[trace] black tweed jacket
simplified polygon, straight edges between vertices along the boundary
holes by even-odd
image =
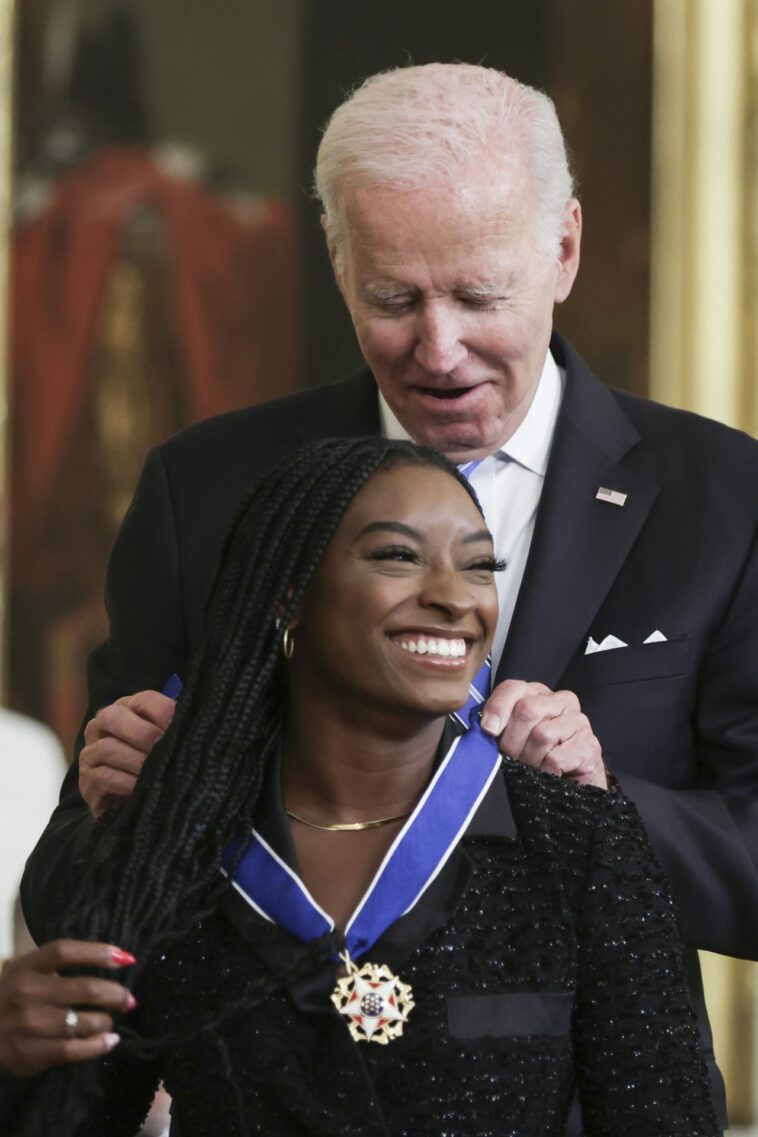
[[[458,848],[415,909],[391,926],[371,951],[372,962],[385,962],[412,987],[416,1005],[401,1037],[385,1046],[354,1042],[328,997],[335,979],[327,940],[305,947],[265,921],[232,889],[218,912],[148,967],[137,990],[139,1008],[129,1018],[144,1036],[169,1039],[159,1058],[137,1059],[124,1041],[107,1060],[104,1098],[86,1126],[86,1137],[132,1137],[144,1117],[160,1076],[174,1099],[172,1137],[468,1137],[562,1137],[573,1091],[580,1089],[586,1137],[714,1137],[718,1132],[698,1032],[686,992],[676,920],[666,881],[654,857],[634,807],[623,796],[573,785],[506,760]],[[294,855],[275,786],[268,786],[264,834],[290,860]]]
[[[676,921],[666,881],[652,853],[634,807],[621,796],[579,787],[507,761],[454,855],[416,909],[393,925],[370,953],[373,962],[385,962],[412,986],[416,1004],[402,1037],[385,1046],[353,1042],[328,997],[334,981],[327,942],[305,951],[289,935],[266,924],[238,894],[230,892],[220,912],[150,967],[141,986],[138,1026],[147,1034],[186,1034],[157,1061],[143,1064],[115,1051],[108,1072],[106,1113],[93,1122],[92,1133],[132,1137],[160,1074],[175,1100],[173,1134],[189,1137],[340,1135],[344,1137],[560,1137],[575,1085],[581,1094],[587,1137],[711,1137],[718,1132],[695,1022],[686,993]],[[275,788],[268,787],[267,836],[288,859],[294,857]]]

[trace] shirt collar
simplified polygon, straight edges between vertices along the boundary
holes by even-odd
[[[517,462],[524,467],[543,477],[546,471],[550,448],[562,397],[565,375],[556,363],[550,351],[548,351],[539,381],[526,416],[514,434],[496,453]],[[382,436],[394,440],[412,440],[388,404],[381,391],[378,391],[379,409]]]
[[[380,390],[378,390],[379,409],[381,432],[383,437],[391,440],[404,441],[413,441],[409,434],[402,425],[390,407]]]
[[[545,476],[553,436],[563,392],[563,377],[552,355],[548,350],[539,382],[526,416],[517,429],[497,453],[517,462],[522,466],[540,476]]]

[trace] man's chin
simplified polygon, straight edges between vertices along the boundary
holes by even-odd
[[[430,430],[419,429],[418,433],[413,435],[416,441],[442,452],[448,459],[457,464],[463,464],[486,456],[497,450],[499,443],[488,436],[488,432],[474,429],[471,424],[467,424],[467,429],[441,428]]]

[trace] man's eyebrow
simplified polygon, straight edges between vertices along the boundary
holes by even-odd
[[[358,534],[359,538],[371,533],[381,531],[387,531],[401,534],[419,542],[424,541],[424,534],[401,522],[386,520],[388,521],[376,521],[369,524]],[[484,540],[492,542],[492,535],[488,529],[483,528],[465,536],[462,540],[464,544],[473,544]]]
[[[488,283],[486,284],[461,284],[456,288],[459,293],[482,298],[487,298],[501,294],[506,286],[505,283]]]
[[[392,285],[373,284],[369,283],[365,287],[366,294],[375,300],[382,301],[390,301],[402,297],[414,295],[416,290],[413,286],[400,284]]]

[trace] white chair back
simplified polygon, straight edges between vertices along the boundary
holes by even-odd
[[[56,736],[45,725],[0,707],[0,959],[14,954],[14,908],[24,864],[42,831],[56,803],[66,766],[62,748]]]

